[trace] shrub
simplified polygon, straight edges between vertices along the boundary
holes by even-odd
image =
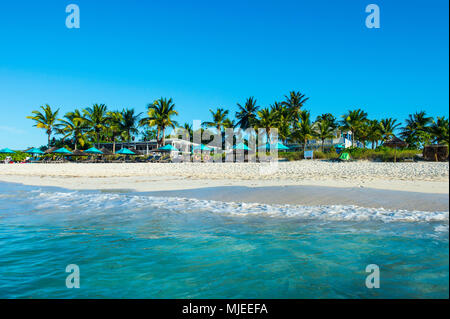
[[[26,157],[30,157],[32,156],[28,154],[20,151],[17,151],[13,154],[0,154],[0,161],[4,161],[8,156],[12,158],[13,161],[18,162],[24,161]]]

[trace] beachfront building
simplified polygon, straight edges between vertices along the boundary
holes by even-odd
[[[323,146],[325,150],[329,149],[333,147],[337,149],[344,149],[352,146],[352,135],[351,131],[345,132],[338,130],[333,138],[324,140],[324,144]],[[307,141],[306,150],[320,150],[322,147],[322,141],[319,139],[312,139]],[[303,150],[303,143],[291,143],[286,145],[292,150],[295,151],[299,151]],[[355,140],[353,145],[356,147],[363,147],[363,144]]]
[[[170,145],[183,152],[190,152],[192,146],[197,145],[186,140],[175,138],[166,138],[164,144],[158,146],[156,139],[145,141],[115,142],[115,148],[116,152],[121,149],[124,148],[132,149],[133,151],[137,152],[142,155],[148,155],[155,151],[160,147]],[[112,141],[107,143],[98,143],[101,148],[105,148],[112,152],[113,150],[113,145]]]

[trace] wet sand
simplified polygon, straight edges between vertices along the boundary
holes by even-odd
[[[321,205],[354,205],[363,207],[393,209],[428,211],[449,211],[449,194],[433,194],[412,192],[357,188],[341,188],[314,186],[258,187],[249,187],[231,186],[229,187],[223,187],[203,188],[184,190],[168,191],[146,192],[146,194],[153,196],[174,197],[193,198],[205,200],[214,200],[228,202],[239,202],[273,204],[289,204],[310,206]]]

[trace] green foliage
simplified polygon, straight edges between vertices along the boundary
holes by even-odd
[[[392,162],[394,159],[394,154],[395,150],[390,148],[382,147],[377,148],[376,150],[359,148],[354,147],[345,149],[345,152],[348,152],[353,160],[366,160],[373,161]],[[398,161],[402,161],[406,159],[413,159],[422,152],[419,150],[398,149],[396,156]],[[300,152],[281,152],[278,154],[279,158],[284,158],[290,161],[304,160],[303,151]],[[331,151],[327,152],[323,152],[316,150],[314,152],[314,159],[325,159],[329,160],[333,159],[337,159],[340,155],[335,152]]]
[[[7,157],[11,157],[14,162],[20,162],[24,161],[26,157],[30,157],[30,155],[26,153],[19,151],[17,151],[13,154],[0,154],[0,161],[4,161],[6,158]]]

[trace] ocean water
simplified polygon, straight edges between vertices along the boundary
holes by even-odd
[[[449,298],[449,212],[415,212],[360,208],[352,206],[319,206],[313,207],[227,203],[189,199],[153,197],[133,193],[78,191],[0,183],[0,298]],[[77,264],[80,270],[80,289],[66,288],[66,267],[70,264]],[[366,267],[370,264],[377,264],[380,270],[380,288],[368,289],[366,285]]]

